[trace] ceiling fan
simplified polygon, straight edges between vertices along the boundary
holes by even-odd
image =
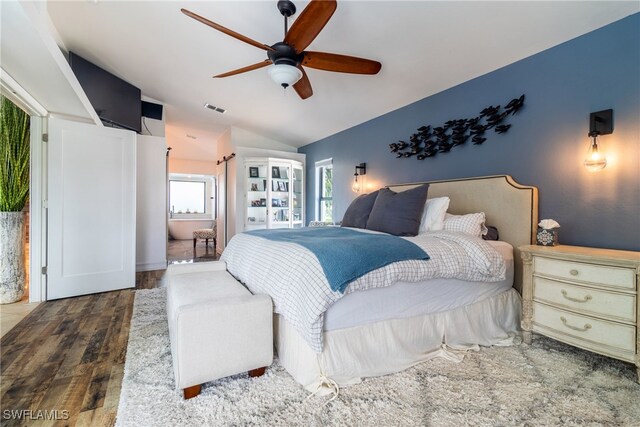
[[[301,99],[307,99],[314,93],[303,66],[328,71],[357,74],[377,74],[381,68],[381,64],[376,61],[355,57],[330,53],[309,51],[305,50],[313,41],[328,22],[336,9],[337,5],[336,0],[312,0],[289,29],[288,24],[288,18],[295,14],[296,10],[295,6],[290,0],[281,0],[276,4],[284,19],[284,40],[270,46],[258,42],[183,8],[181,11],[188,16],[230,36],[259,48],[267,51],[268,59],[258,63],[225,73],[213,77],[218,78],[231,76],[265,67],[271,65],[269,72],[272,79],[286,89],[291,84]]]

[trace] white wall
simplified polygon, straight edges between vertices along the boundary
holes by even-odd
[[[297,149],[294,147],[249,131],[241,128],[233,127],[231,129],[231,141],[235,147],[257,148],[291,152],[297,152]]]
[[[215,176],[217,169],[216,162],[212,161],[205,161],[177,158],[173,158],[170,153],[169,158],[169,172],[172,173],[188,174],[201,175],[210,175]]]
[[[143,135],[137,135],[137,170],[136,175],[137,179],[136,232],[136,271],[145,271],[166,268],[167,262],[167,212],[166,143],[165,138]]]
[[[225,229],[227,201],[225,193],[227,186],[227,178],[225,174],[225,164],[224,162],[217,165],[217,184],[218,188],[217,197],[217,206],[218,210],[217,215],[217,247],[219,251],[224,250],[226,236]],[[217,140],[217,159],[221,161],[223,157],[231,155],[234,151],[234,147],[231,141],[231,128]]]

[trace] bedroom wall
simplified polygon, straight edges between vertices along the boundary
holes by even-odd
[[[204,161],[189,159],[172,158],[170,154],[168,168],[170,173],[196,174],[207,175],[215,175],[217,170],[216,161]]]
[[[166,268],[167,256],[167,214],[166,157],[166,141],[164,137],[137,135],[136,140],[136,233],[136,271],[146,271]]]
[[[340,219],[356,195],[351,190],[355,163],[367,162],[367,185],[374,189],[387,184],[499,174],[510,174],[520,183],[539,187],[539,218],[554,218],[561,224],[560,243],[632,250],[640,249],[640,15],[636,14],[597,30],[344,131],[298,149],[307,155],[307,221],[314,218],[314,162],[333,157],[335,218]],[[526,94],[525,107],[515,116],[507,120],[514,125],[505,135],[491,133],[483,145],[475,146],[469,143],[420,162],[415,157],[396,159],[389,151],[387,144],[407,139],[421,125],[442,123],[450,119],[472,117],[488,105],[503,104],[522,93]],[[603,171],[590,174],[582,164],[588,148],[588,113],[614,108],[614,133],[600,138],[601,146],[606,151],[609,164]]]

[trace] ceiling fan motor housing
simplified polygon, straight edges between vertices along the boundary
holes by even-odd
[[[304,54],[298,54],[292,47],[287,44],[283,42],[279,42],[271,46],[275,50],[267,52],[268,57],[273,63],[277,65],[281,64],[286,65],[290,65],[296,67],[301,64],[301,63],[304,58]]]

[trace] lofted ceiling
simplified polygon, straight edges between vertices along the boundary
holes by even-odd
[[[640,10],[639,2],[594,1],[514,2],[339,1],[337,11],[309,49],[358,56],[380,61],[384,66],[377,76],[364,76],[327,72],[306,68],[315,95],[303,102],[291,88],[285,91],[269,79],[266,68],[223,79],[212,79],[214,75],[265,60],[266,52],[227,36],[187,17],[179,11],[183,7],[265,44],[272,44],[283,39],[283,19],[276,7],[276,1],[221,1],[199,2],[141,1],[112,2],[95,1],[48,2],[49,13],[65,49],[73,51],[116,75],[141,88],[143,94],[166,103],[167,138],[186,139],[186,134],[197,136],[197,144],[211,145],[229,126],[238,126],[296,147],[318,140],[611,23]],[[228,109],[224,116],[202,107],[205,102]],[[296,1],[297,17],[308,2]]]

